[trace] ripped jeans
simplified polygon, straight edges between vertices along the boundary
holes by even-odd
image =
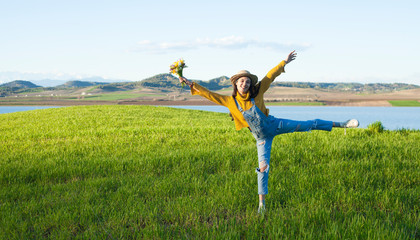
[[[318,130],[331,131],[333,125],[333,121],[327,121],[318,119],[306,121],[299,121],[277,118],[271,115],[267,116],[255,105],[254,99],[251,99],[253,105],[249,110],[245,111],[237,104],[238,108],[242,113],[250,128],[253,135],[256,140],[258,155],[259,166],[256,170],[258,177],[258,194],[268,194],[268,180],[271,149],[274,137],[281,134],[296,132],[304,132],[314,130]],[[266,167],[263,173],[259,170]]]

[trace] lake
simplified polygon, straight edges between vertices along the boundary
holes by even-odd
[[[59,106],[0,106],[0,114],[5,113],[9,113],[23,111],[35,110],[40,109],[52,108],[56,108]]]
[[[297,120],[303,120],[320,119],[336,121],[344,121],[353,118],[359,119],[360,127],[365,128],[370,124],[376,121],[380,121],[386,129],[391,130],[404,129],[415,129],[420,130],[420,107],[356,107],[322,106],[267,106],[270,110],[270,114],[276,117]],[[171,107],[218,112],[227,113],[229,112],[227,108],[220,106],[173,106]]]
[[[344,121],[353,118],[360,120],[360,127],[365,128],[370,124],[376,121],[380,121],[386,129],[391,130],[404,129],[415,129],[420,130],[420,107],[345,107],[323,106],[268,106],[271,115],[282,118],[297,120],[309,120],[318,118],[321,119],[336,121]],[[40,109],[51,108],[57,108],[57,106],[0,106],[0,113],[7,113]],[[228,113],[228,109],[221,106],[215,106],[172,106],[170,107],[189,109]]]

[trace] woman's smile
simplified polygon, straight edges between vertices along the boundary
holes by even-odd
[[[240,94],[243,95],[247,93],[250,87],[251,81],[248,77],[242,77],[238,79],[236,83],[237,89]]]

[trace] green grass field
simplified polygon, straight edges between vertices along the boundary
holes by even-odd
[[[364,129],[348,129],[345,136],[342,128],[330,132],[295,133],[278,136],[274,141],[270,168],[269,191],[267,198],[267,213],[263,216],[258,215],[257,177],[254,170],[257,165],[255,141],[247,130],[235,131],[228,114],[161,107],[105,105],[69,107],[22,112],[0,115],[0,239],[165,239],[169,238],[196,239],[420,239],[419,219],[420,199],[420,131],[410,130],[375,132]]]
[[[394,101],[389,101],[389,104],[390,102],[392,106],[401,107],[420,107],[420,103],[419,101],[411,100],[392,100]]]

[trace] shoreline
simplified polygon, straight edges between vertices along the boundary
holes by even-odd
[[[67,106],[90,105],[141,105],[164,106],[189,106],[187,105],[196,106],[201,106],[213,105],[215,106],[218,105],[208,100],[171,100],[155,101],[151,100],[135,101],[129,101],[125,100],[117,101],[96,101],[74,100],[53,100],[49,101],[3,101],[5,102],[0,101],[0,106]],[[326,105],[318,105],[304,104],[290,105],[286,104],[282,105],[281,102],[265,102],[267,107],[274,106],[314,106],[318,107],[329,106],[351,106],[358,107],[356,106],[365,107],[393,107],[387,100],[365,100],[361,101],[337,100],[330,100],[322,102]],[[284,103],[290,103],[289,101]]]

